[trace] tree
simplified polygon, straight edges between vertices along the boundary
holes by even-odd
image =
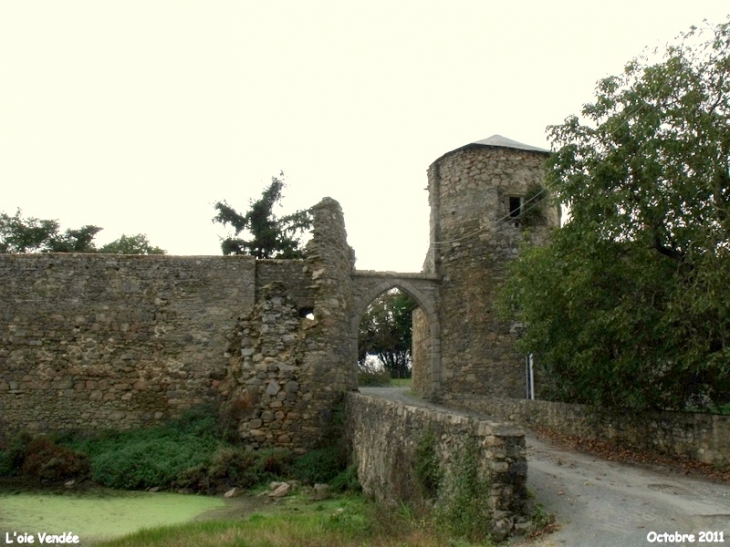
[[[285,184],[281,178],[272,177],[272,182],[263,192],[259,201],[251,201],[249,211],[243,215],[239,213],[225,201],[217,202],[214,206],[218,213],[212,220],[226,226],[230,224],[234,229],[234,234],[223,240],[221,246],[224,255],[235,254],[248,254],[260,259],[278,258],[285,259],[303,258],[304,252],[301,246],[301,235],[312,227],[312,216],[310,210],[301,210],[278,219],[273,213],[274,206],[280,203]],[[251,236],[250,240],[237,237],[241,232],[248,232]]]
[[[503,295],[503,308],[513,310],[526,329],[519,346],[537,355],[550,381],[550,396],[563,400],[611,406],[684,409],[689,405],[707,407],[730,402],[730,156],[730,17],[727,23],[700,31],[694,28],[666,50],[662,61],[650,62],[646,55],[627,64],[623,74],[598,81],[595,102],[583,106],[582,117],[570,116],[564,124],[548,128],[555,152],[548,161],[547,184],[554,198],[570,207],[570,218],[545,248],[526,248],[512,264]]]
[[[49,242],[57,236],[59,228],[58,222],[53,220],[41,220],[34,218],[22,219],[20,210],[19,208],[12,217],[4,213],[0,213],[0,253],[16,253],[35,252],[49,249]]]
[[[76,230],[68,229],[62,234],[59,233],[60,227],[56,220],[43,220],[32,217],[23,219],[19,208],[12,217],[4,213],[0,213],[0,252],[7,253],[46,252],[92,252],[96,250],[92,240],[101,228],[91,225],[86,225]]]
[[[390,373],[392,378],[407,378],[411,377],[412,312],[418,306],[409,295],[396,289],[382,294],[371,303],[361,320],[359,332],[359,353],[358,358],[360,365],[364,364],[369,355],[375,355]]]
[[[139,234],[131,236],[123,235],[118,239],[99,248],[98,252],[103,253],[130,254],[166,254],[165,250],[155,246],[152,246],[145,234]]]
[[[22,212],[18,209],[13,217],[0,212],[0,253],[57,252],[82,252],[86,253],[97,252],[94,241],[95,235],[103,229],[92,225],[85,225],[78,229],[67,229],[64,233],[60,233],[60,226],[57,220],[43,220],[32,217],[22,218]],[[164,254],[165,251],[157,247],[152,247],[144,234],[133,236],[122,235],[121,238],[102,247],[98,252],[111,253],[140,254]]]

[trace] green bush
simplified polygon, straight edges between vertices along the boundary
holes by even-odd
[[[90,438],[71,437],[67,442],[73,448],[90,456],[92,479],[103,485],[118,488],[132,489],[170,486],[188,469],[207,464],[221,444],[220,438],[221,432],[214,412],[207,408],[189,410],[180,418],[158,427],[120,432],[106,432]]]
[[[292,462],[291,452],[280,449],[274,449],[254,451],[243,447],[228,447],[219,448],[212,456],[208,462],[190,468],[183,472],[177,480],[176,485],[200,491],[207,491],[214,490],[221,485],[236,486],[244,488],[250,488],[276,480],[287,478]]]
[[[226,434],[219,424],[217,414],[210,408],[194,409],[179,419],[158,427],[121,432],[107,431],[88,438],[71,431],[56,436],[57,445],[46,438],[34,440],[29,434],[20,435],[0,445],[0,474],[7,475],[19,474],[25,465],[25,471],[41,478],[64,477],[73,472],[88,472],[89,466],[92,480],[102,485],[124,489],[142,489],[151,487],[186,488],[202,492],[217,492],[223,487],[235,486],[250,488],[276,480],[294,478],[309,483],[331,483],[336,490],[354,490],[359,489],[355,469],[347,470],[347,450],[343,441],[344,407],[341,403],[333,409],[328,430],[323,440],[324,446],[295,459],[291,451],[280,449],[253,450],[224,441]],[[24,464],[29,448],[34,446],[33,457]]]
[[[349,491],[357,492],[363,490],[358,480],[357,467],[353,465],[343,470],[332,479],[329,484],[334,491],[342,492]]]
[[[435,448],[435,437],[431,429],[427,429],[420,439],[416,448],[416,458],[414,464],[414,474],[425,498],[433,500],[437,498],[438,492],[443,475]]]
[[[23,475],[37,478],[44,482],[67,480],[73,477],[83,477],[89,473],[89,461],[87,456],[65,447],[59,446],[46,437],[39,437],[30,442],[26,447],[21,470]]]
[[[109,487],[131,489],[169,486],[187,469],[208,462],[216,447],[206,440],[188,436],[170,436],[157,439],[132,439],[126,443],[105,443],[106,450],[98,450],[92,459],[92,477],[94,481]]]
[[[33,438],[28,432],[22,432],[12,437],[8,441],[3,443],[3,450],[0,454],[0,476],[14,476],[20,474],[22,465],[24,460],[28,445],[32,442]]]
[[[298,458],[295,461],[292,467],[292,473],[295,478],[307,483],[330,483],[347,468],[347,460],[346,455],[340,447],[336,445],[332,445],[311,451]]]

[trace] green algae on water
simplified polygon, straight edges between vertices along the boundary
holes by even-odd
[[[145,528],[184,523],[207,511],[224,506],[222,498],[165,493],[134,492],[111,496],[96,497],[23,493],[13,495],[0,493],[0,540],[4,542],[7,532],[12,537],[14,532],[18,534],[60,534],[70,532],[78,536],[82,544],[92,541],[119,537]]]

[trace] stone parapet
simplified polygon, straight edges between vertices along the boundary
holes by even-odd
[[[501,540],[528,520],[526,483],[527,467],[523,432],[515,427],[480,419],[458,412],[427,405],[407,404],[360,393],[348,393],[346,397],[347,429],[352,443],[353,457],[358,469],[358,477],[365,493],[380,501],[397,507],[402,501],[428,507],[436,511],[445,511],[459,496],[458,489],[463,482],[464,473],[472,473],[471,478],[483,490],[467,503],[479,503],[480,518],[488,520],[494,539]],[[425,484],[417,469],[423,469],[425,462],[433,467],[432,475],[439,478],[438,485]],[[474,470],[465,469],[465,453],[475,449]],[[431,463],[420,461],[425,457],[433,458]],[[423,447],[430,437],[432,447]],[[426,449],[430,450],[431,456],[423,456]]]

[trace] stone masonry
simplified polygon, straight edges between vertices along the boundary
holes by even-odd
[[[542,185],[542,163],[547,153],[497,136],[447,153],[430,166],[431,244],[423,273],[365,272],[354,270],[354,253],[347,243],[342,212],[336,201],[326,198],[314,208],[314,232],[304,261],[257,261],[249,257],[198,257],[67,255],[4,255],[0,259],[0,421],[10,427],[28,427],[37,430],[108,427],[123,428],[158,422],[194,404],[253,399],[259,414],[240,425],[244,438],[289,446],[292,442],[276,407],[283,400],[302,411],[304,391],[286,391],[287,375],[305,374],[329,379],[317,388],[313,399],[326,401],[316,412],[323,415],[348,390],[356,389],[355,368],[358,323],[368,304],[381,293],[397,286],[417,301],[414,366],[417,392],[434,401],[465,393],[520,397],[523,393],[522,357],[512,350],[516,330],[494,317],[494,292],[526,231],[510,216],[510,205]],[[543,207],[541,221],[530,227],[532,238],[542,238],[557,221],[557,211]],[[289,348],[271,349],[270,331],[298,340]],[[280,306],[280,297],[282,325],[270,324],[271,313],[260,306]],[[238,385],[265,380],[270,381],[244,393]],[[316,326],[304,330],[303,316],[313,313]],[[299,367],[294,370],[273,370],[279,363]],[[283,282],[275,298],[266,289]],[[273,427],[260,429],[257,419]],[[258,338],[247,337],[243,331],[254,332]]]
[[[480,518],[489,523],[494,540],[502,540],[516,528],[525,528],[529,513],[526,484],[527,469],[524,434],[518,429],[504,424],[476,418],[460,412],[417,403],[406,404],[368,395],[352,393],[346,396],[348,422],[347,429],[351,439],[360,482],[365,492],[381,502],[397,507],[404,501],[414,504],[445,508],[456,493],[457,476],[465,471],[461,457],[467,448],[465,443],[473,442],[477,452],[475,479],[479,482],[483,495],[483,500],[471,499],[469,503],[479,503]],[[427,499],[414,471],[418,464],[418,446],[428,433],[432,434],[435,463],[441,477],[434,499]]]
[[[355,360],[351,359],[350,316],[352,293],[349,285],[355,256],[347,244],[342,211],[336,201],[327,198],[314,207],[314,232],[305,261],[257,261],[250,257],[192,257],[67,254],[0,255],[0,431],[27,429],[31,431],[125,429],[159,423],[193,406],[204,404],[220,405],[239,420],[242,436],[256,445],[282,446],[301,451],[315,444],[332,415],[332,408],[347,390],[356,389]],[[258,381],[262,389],[241,393],[239,383],[251,387]],[[255,408],[252,417],[246,413],[246,397]],[[302,319],[312,312],[315,320]],[[246,376],[247,366],[256,373]]]
[[[504,280],[506,264],[516,256],[521,239],[528,236],[537,241],[546,238],[550,227],[559,224],[558,209],[546,206],[547,199],[527,201],[530,194],[543,190],[543,163],[549,153],[496,136],[450,152],[434,162],[428,170],[429,198],[431,209],[431,245],[423,269],[438,276],[440,283],[441,376],[439,382],[444,400],[465,393],[514,397],[524,397],[524,357],[514,350],[516,327],[497,318],[494,310],[497,286]],[[530,224],[521,219],[529,214]]]

